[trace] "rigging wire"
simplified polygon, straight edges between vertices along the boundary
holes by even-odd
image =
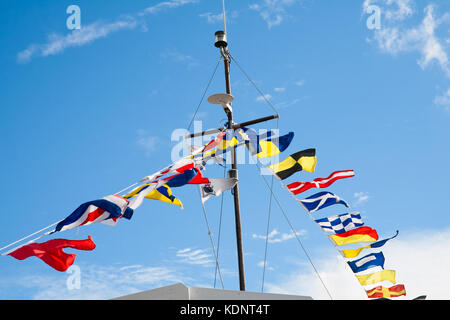
[[[209,81],[203,93],[199,103],[191,120],[188,126],[188,129],[186,130],[190,131],[192,124],[204,99],[206,94],[208,90],[217,71],[219,65],[222,59],[222,56],[220,56],[220,57],[209,80]]]
[[[213,241],[212,235],[207,217],[206,209],[204,203],[201,198],[201,196],[200,185],[198,189],[199,193],[200,199],[202,203],[203,214],[205,219],[206,227],[207,225],[208,235],[210,239],[211,243],[211,244],[215,259],[216,265],[216,267],[218,271],[220,280],[222,285],[222,289],[224,289],[224,285],[220,268],[214,244],[214,239]]]
[[[219,257],[220,242],[221,236],[221,231],[222,221],[223,211],[224,195],[225,193],[223,192],[221,196],[220,214],[219,217],[218,235],[217,246],[217,257]],[[216,287],[217,273],[217,269],[218,271],[217,265],[216,265],[214,281],[214,288]],[[227,169],[226,164],[224,167],[224,178],[226,177],[226,173]]]
[[[262,279],[261,292],[264,292],[265,274],[267,262],[267,252],[268,248],[269,232],[269,228],[271,215],[272,199],[273,195],[271,191],[270,195],[269,202],[268,216],[266,232],[265,250],[264,255],[264,259],[263,272]],[[270,190],[273,190],[274,177],[272,174]],[[277,130],[279,130],[279,120],[277,117]],[[258,160],[256,160],[256,163],[258,163]]]
[[[59,220],[59,221],[52,224],[26,236],[7,245],[1,248],[0,247],[0,251],[4,251],[3,250],[8,248],[13,245],[23,241],[37,234],[54,226],[63,220]],[[50,231],[49,231],[42,234],[38,237],[27,242],[26,244],[28,244],[32,243],[45,236],[51,234],[54,230]],[[114,193],[115,194],[119,194],[125,191],[138,184],[138,182],[135,183],[125,188],[118,192]],[[20,247],[23,246],[22,244],[21,246],[15,247],[14,250],[10,250],[6,253],[0,254],[2,255],[6,255],[10,252],[11,252]]]
[[[321,283],[331,300],[333,300],[333,299],[328,289],[318,271],[313,262],[302,243],[298,236],[298,235],[289,219],[286,214],[280,203],[270,187],[265,177],[261,173],[262,169],[259,163],[257,163],[257,165],[260,171],[260,174],[264,181],[266,185],[269,189],[275,200],[282,213],[293,233],[297,241],[304,252],[309,261],[313,268]]]
[[[268,247],[269,231],[270,219],[271,215],[272,199],[272,193],[270,194],[269,205],[268,216],[266,234],[265,248],[264,257],[264,261],[263,270],[262,281],[261,292],[264,292],[264,287],[265,273],[267,261],[267,251]],[[271,188],[272,191],[273,187],[274,176],[272,176],[270,190]]]
[[[277,115],[278,113],[278,112],[271,102],[267,99],[266,95],[260,90],[256,84],[250,77],[247,73],[242,67],[230,53],[228,53],[228,55],[236,64],[240,70],[244,75],[247,79],[254,87],[265,101],[271,108]]]

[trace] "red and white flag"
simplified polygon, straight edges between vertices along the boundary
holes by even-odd
[[[311,188],[326,188],[328,187],[337,180],[345,178],[353,177],[355,175],[353,170],[347,170],[345,171],[337,171],[333,173],[327,178],[318,178],[310,182],[297,182],[287,185],[288,190],[295,195],[299,194]]]

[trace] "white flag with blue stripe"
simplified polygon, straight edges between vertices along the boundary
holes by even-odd
[[[350,230],[364,225],[364,224],[359,212],[355,212],[351,213],[348,213],[315,220],[316,223],[321,227],[323,231],[338,234],[346,232]]]
[[[338,204],[342,204],[349,208],[349,205],[345,201],[341,199],[337,196],[330,192],[319,192],[305,199],[301,200],[297,200],[307,211],[311,213],[332,205]]]

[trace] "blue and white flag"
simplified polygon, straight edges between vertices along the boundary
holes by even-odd
[[[364,225],[359,212],[355,212],[353,213],[348,213],[315,220],[316,223],[321,227],[323,231],[338,234],[346,232],[350,230]]]
[[[319,192],[303,200],[297,200],[307,211],[311,213],[332,205],[338,204],[342,204],[349,208],[349,205],[345,201],[341,199],[337,196],[330,192]]]
[[[373,267],[380,267],[384,270],[384,264],[385,260],[384,256],[382,252],[378,252],[380,253],[374,253],[367,255],[362,258],[353,261],[349,261],[348,264],[354,273],[358,273],[366,270]]]
[[[67,230],[83,225],[88,225],[92,223],[101,222],[107,224],[113,225],[115,224],[110,222],[115,222],[120,218],[132,219],[131,218],[133,214],[133,210],[128,207],[129,201],[126,199],[118,195],[111,195],[101,199],[88,202],[81,205],[71,214],[63,220],[59,222],[55,228],[55,232]]]

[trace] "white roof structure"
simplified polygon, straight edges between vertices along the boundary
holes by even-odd
[[[181,283],[176,284],[150,290],[115,298],[112,300],[312,300],[312,297],[308,296],[301,296],[282,294],[262,293],[258,292],[240,291],[206,288],[199,288],[186,286]]]

